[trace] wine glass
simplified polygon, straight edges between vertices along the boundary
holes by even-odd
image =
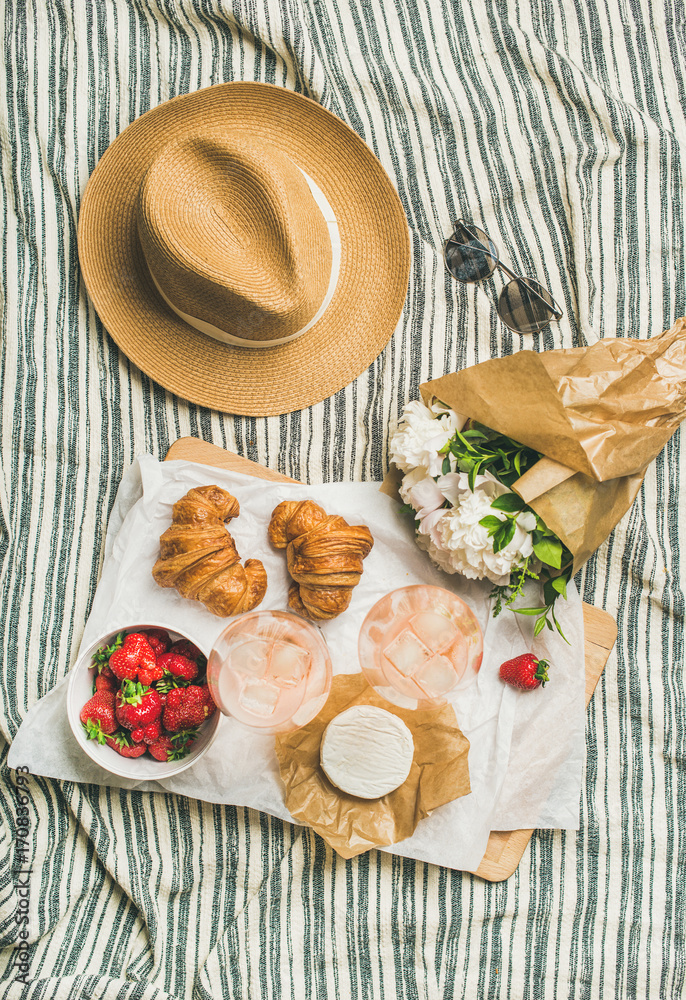
[[[260,610],[244,614],[232,621],[218,638],[210,654],[207,673],[208,683],[214,700],[222,712],[249,726],[266,733],[282,733],[297,729],[309,722],[321,709],[326,701],[332,682],[332,668],[328,648],[321,632],[316,626],[297,615],[288,612]]]
[[[377,602],[366,616],[359,635],[358,650],[361,668],[370,685],[387,700],[403,708],[416,709],[434,708],[446,702],[475,678],[481,664],[483,653],[483,636],[477,618],[467,604],[451,592],[439,587],[428,585],[414,585],[392,591]]]

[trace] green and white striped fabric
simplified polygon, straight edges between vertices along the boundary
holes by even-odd
[[[1,468],[2,640],[0,739],[3,757],[28,708],[66,674],[78,645],[98,578],[104,531],[121,474],[142,451],[161,456],[179,436],[196,435],[306,482],[381,479],[387,467],[387,443],[403,405],[429,377],[533,345],[537,349],[588,344],[603,336],[654,337],[685,312],[684,221],[686,46],[683,4],[674,0],[531,0],[377,0],[12,0],[2,6],[3,63],[0,73],[3,228]],[[677,433],[651,468],[634,507],[579,576],[583,598],[617,615],[619,640],[589,708],[580,832],[536,832],[515,874],[502,884],[375,852],[344,862],[313,834],[254,812],[163,795],[124,792],[32,777],[2,768],[0,811],[0,992],[12,1000],[267,998],[672,998],[685,996],[686,723],[679,510],[684,507]],[[224,80],[262,80],[304,92],[344,119],[373,148],[397,186],[411,230],[414,263],[402,323],[384,353],[356,382],[309,410],[267,419],[239,418],[195,407],[167,393],[127,363],[98,322],[78,274],[76,224],[84,185],[108,144],[137,115],[173,96]],[[463,216],[484,227],[516,270],[544,282],[565,311],[562,321],[527,341],[503,328],[494,309],[501,279],[463,287],[445,273],[441,249],[453,219]]]

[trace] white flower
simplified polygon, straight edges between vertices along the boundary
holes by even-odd
[[[418,468],[404,477],[399,488],[400,494],[403,500],[414,508],[419,524],[417,528],[417,532],[433,534],[435,525],[443,513],[441,509],[445,499],[433,478],[425,475],[424,469]],[[434,541],[438,542],[437,536]]]
[[[434,541],[429,535],[421,534],[417,534],[416,539],[418,546],[422,549],[427,552],[432,562],[439,568],[448,573],[452,574],[460,571],[453,561],[450,554],[440,547],[442,543],[439,541]],[[473,573],[470,578],[478,578],[477,574]]]
[[[418,544],[439,568],[474,579],[486,578],[498,585],[508,585],[512,572],[532,558],[532,570],[539,565],[534,558],[532,533],[538,523],[533,511],[522,511],[516,515],[513,537],[499,552],[493,552],[494,538],[480,522],[489,515],[505,522],[509,515],[490,506],[495,499],[513,492],[487,471],[476,476],[471,487],[468,473],[456,471],[456,459],[451,455],[451,471],[443,473],[444,455],[440,452],[457,431],[464,426],[465,418],[432,399],[428,405],[416,400],[406,405],[397,431],[390,440],[391,460],[405,473],[400,486],[401,497],[416,511]]]
[[[436,484],[446,499],[454,506],[458,505],[462,500],[473,492],[469,484],[469,477],[467,473],[459,472],[452,472],[439,476]],[[476,475],[474,483],[475,491],[482,493],[488,497],[490,503],[493,499],[511,491],[501,483],[488,471],[481,475]]]
[[[441,473],[444,456],[439,452],[464,424],[464,418],[435,402],[429,407],[419,400],[408,403],[405,407],[401,420],[389,443],[391,460],[402,472],[409,472],[417,468],[423,468],[428,475],[436,476]]]
[[[434,478],[427,475],[423,468],[419,467],[403,477],[399,489],[400,494],[402,499],[413,507],[420,517],[440,507],[444,502],[445,498]]]
[[[536,514],[532,511],[522,511],[517,518],[517,526],[527,532],[532,532],[536,527],[537,523]]]
[[[484,482],[475,484],[475,490],[471,491],[466,483],[461,483],[468,478],[457,473],[451,481],[452,493],[456,501],[453,507],[423,512],[420,520],[418,542],[441,569],[475,579],[486,578],[495,584],[507,584],[512,571],[533,554],[533,545],[529,527],[534,528],[537,520],[525,517],[526,512],[518,516],[514,535],[510,542],[497,553],[493,552],[493,539],[479,522],[488,515],[495,516],[504,521],[507,515],[491,508],[493,490],[498,496],[510,491],[491,477],[478,477]],[[441,480],[447,477],[440,477],[436,485],[440,488]],[[520,517],[525,521],[519,525]]]

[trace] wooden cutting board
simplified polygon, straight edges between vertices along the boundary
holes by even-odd
[[[240,472],[270,481],[296,481],[238,455],[202,440],[185,436],[170,447],[165,460],[187,460]],[[613,618],[605,611],[584,603],[583,612],[585,635],[586,701],[588,705],[615,642],[618,629]],[[495,831],[490,834],[486,852],[477,870],[473,873],[489,881],[502,881],[514,873],[531,838],[533,829],[510,831]]]

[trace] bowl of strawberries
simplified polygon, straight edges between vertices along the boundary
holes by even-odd
[[[80,655],[70,673],[67,696],[69,722],[77,741],[92,759],[113,774],[141,781],[166,778],[185,770],[205,754],[216,734],[221,719],[206,682],[207,657],[190,636],[160,624],[141,624],[119,629],[102,636]]]

